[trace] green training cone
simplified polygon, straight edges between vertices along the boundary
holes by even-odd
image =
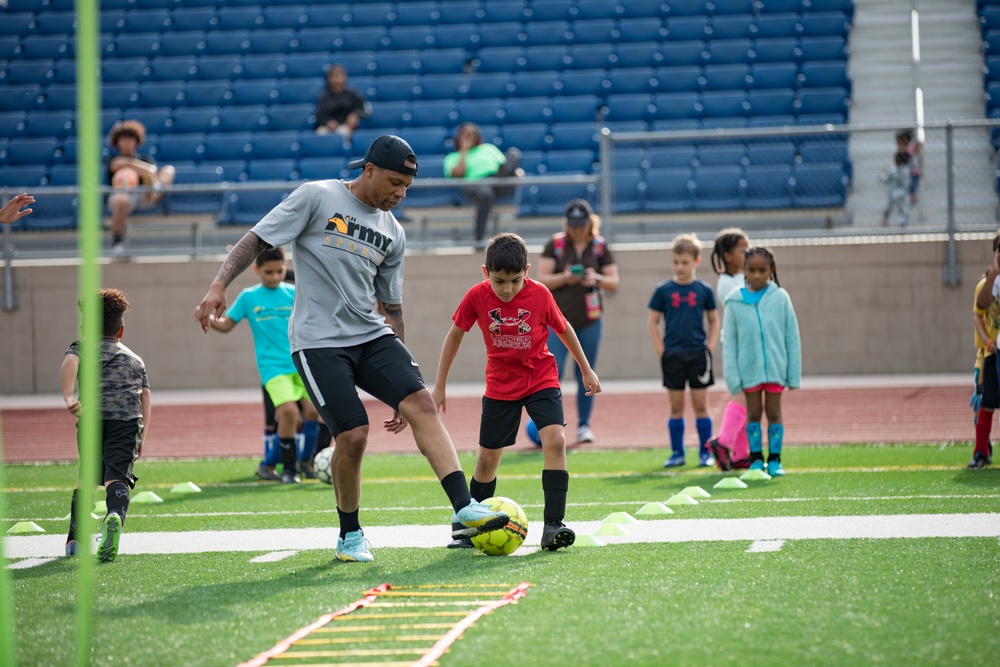
[[[30,521],[24,522],[16,522],[7,532],[7,534],[17,534],[40,533],[45,533],[44,529],[35,523]]]
[[[605,543],[597,537],[592,535],[580,534],[582,535],[577,535],[573,546],[578,547],[600,547],[605,546]]]
[[[631,523],[638,522],[638,519],[637,519],[626,512],[616,512],[608,515],[601,523]]]
[[[746,481],[766,481],[772,479],[765,471],[757,469],[751,469],[739,476],[739,479]]]
[[[629,532],[620,523],[605,523],[601,525],[594,531],[593,535],[598,536],[618,536],[629,535]]]
[[[107,514],[108,510],[107,509],[106,501],[100,500],[95,502],[94,509],[93,507],[92,513],[102,515]]]
[[[170,493],[179,493],[183,494],[188,493],[196,493],[201,492],[200,488],[191,481],[177,484],[170,489]]]
[[[701,498],[710,498],[711,494],[702,488],[698,486],[690,486],[683,489],[680,493],[696,499]]]
[[[151,491],[142,491],[134,496],[132,499],[133,503],[143,504],[158,503],[163,502],[163,499],[153,492]]]
[[[636,512],[637,515],[642,516],[655,516],[673,514],[673,510],[661,503],[656,502],[652,502],[646,504]]]
[[[697,500],[683,493],[679,493],[668,499],[664,504],[668,506],[695,505],[699,504]]]
[[[736,477],[725,477],[714,485],[713,488],[720,489],[744,489],[749,488],[747,484]]]

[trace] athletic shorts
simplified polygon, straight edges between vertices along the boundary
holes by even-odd
[[[483,397],[481,422],[479,443],[483,447],[489,449],[498,449],[515,444],[521,421],[522,408],[527,410],[529,416],[534,422],[539,431],[544,427],[554,424],[565,426],[561,388],[556,387],[540,390],[519,400],[505,401]]]
[[[701,389],[706,388],[714,384],[714,377],[712,367],[712,355],[708,349],[692,352],[665,352],[661,358],[661,368],[664,387],[671,390],[684,390],[687,385],[692,389]]]
[[[983,385],[983,394],[981,407],[990,410],[995,410],[1000,408],[1000,381],[998,381],[996,366],[996,354],[984,357],[983,369],[980,375]]]
[[[264,417],[264,421],[265,427],[274,428],[276,424],[275,407],[271,398],[267,391],[267,389],[262,386]]]
[[[780,393],[784,391],[784,387],[777,383],[767,382],[744,390],[745,393],[753,393],[761,391],[768,393]]]
[[[103,484],[115,480],[122,480],[134,489],[137,478],[133,473],[133,465],[138,456],[138,451],[141,440],[142,418],[131,420],[102,420],[102,444],[100,476],[96,483]],[[82,447],[78,432],[78,453]]]
[[[370,424],[367,413],[357,390],[359,388],[396,410],[403,399],[418,391],[426,389],[419,367],[408,350],[395,334],[388,334],[366,343],[344,348],[325,348],[301,350],[293,353],[293,360],[316,409],[335,438],[341,433]]]
[[[297,402],[301,399],[306,397],[307,393],[303,381],[298,373],[289,373],[271,378],[264,386],[265,391],[270,397],[272,404],[277,407],[289,402]]]

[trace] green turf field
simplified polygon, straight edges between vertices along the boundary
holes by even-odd
[[[116,562],[95,568],[94,665],[231,665],[248,660],[319,617],[361,598],[366,589],[381,584],[532,583],[524,599],[482,618],[458,640],[438,664],[637,665],[941,665],[996,665],[1000,649],[1000,547],[997,535],[874,539],[786,539],[776,551],[753,552],[754,540],[715,536],[704,541],[625,543],[499,558],[442,548],[390,548],[384,538],[373,544],[374,564],[342,564],[334,558],[333,547],[304,549],[275,562],[250,562],[273,549],[253,550],[254,536],[241,533],[234,551],[138,554],[127,551],[159,533],[176,533],[178,549],[189,543],[184,531],[244,531],[335,526],[331,487],[312,482],[295,487],[255,482],[251,459],[138,463],[139,490],[154,490],[165,502],[132,505]],[[662,523],[665,537],[701,519],[786,519],[790,517],[895,517],[902,525],[908,515],[977,515],[978,522],[1000,528],[1000,471],[966,471],[971,446],[790,447],[784,457],[789,475],[742,490],[714,490],[721,472],[690,467],[674,473],[661,469],[665,451],[573,452],[567,524],[585,525],[619,511],[634,513],[647,502],[664,501],[687,486],[700,486],[713,494],[696,506],[680,507]],[[73,662],[75,561],[61,557],[61,539],[46,562],[11,570],[18,665],[59,665]],[[420,456],[373,456],[366,458],[362,521],[367,527],[426,525],[428,534],[445,536],[450,512],[444,494]],[[11,466],[5,468],[8,527],[16,521],[35,521],[53,539],[64,534],[75,465]],[[521,503],[530,518],[529,539],[537,539],[541,519],[540,452],[508,452],[496,491]],[[190,480],[203,489],[198,495],[170,494],[172,485]],[[327,657],[322,664],[389,659],[370,657]],[[315,664],[282,657],[267,664]],[[474,459],[464,455],[463,466],[471,472]]]

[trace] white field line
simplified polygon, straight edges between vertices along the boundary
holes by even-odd
[[[747,553],[758,553],[775,552],[780,551],[786,540],[756,540],[746,550]]]
[[[640,543],[739,541],[755,542],[766,540],[1000,537],[1000,513],[978,514],[936,514],[818,517],[814,516],[740,519],[686,519],[646,520],[626,525],[627,535],[601,537],[609,544]],[[265,553],[287,551],[324,550],[332,552],[338,533],[336,528],[127,533],[122,536],[119,554],[165,554],[223,552]],[[365,527],[366,536],[375,550],[398,547],[421,548],[443,548],[450,538],[449,525],[417,526]],[[5,536],[4,555],[9,559],[50,558],[63,553],[65,538],[62,534],[32,536]],[[590,534],[600,526],[600,521],[570,523],[577,534]],[[540,527],[535,521],[526,541],[527,546],[538,546]],[[96,549],[96,537],[89,542]]]

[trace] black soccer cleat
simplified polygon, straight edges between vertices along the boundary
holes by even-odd
[[[545,522],[541,542],[541,549],[546,550],[553,551],[571,546],[575,541],[575,532],[558,521]]]
[[[968,469],[983,469],[990,466],[990,458],[978,451],[974,453],[973,458],[967,466]]]
[[[732,459],[730,449],[724,445],[716,438],[713,438],[708,441],[707,445],[715,459],[716,466],[722,471],[728,471],[732,469]]]

